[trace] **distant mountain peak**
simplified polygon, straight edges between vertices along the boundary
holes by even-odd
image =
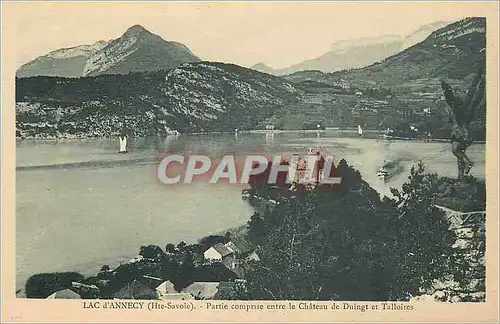
[[[348,48],[357,47],[367,46],[386,43],[391,43],[400,41],[402,37],[398,35],[382,35],[384,36],[370,37],[365,37],[354,39],[346,40],[342,40],[338,41],[331,45],[330,51],[339,51],[344,50]]]
[[[149,31],[140,25],[133,25],[126,30],[124,34],[117,38],[109,41],[100,41],[90,45],[82,45],[55,50],[23,65],[17,72],[18,77],[26,77],[40,75],[74,77],[89,76],[103,74],[127,74],[133,72],[137,72],[161,70],[166,70],[174,68],[185,62],[194,62],[201,61],[185,45],[177,42],[169,42],[164,40],[159,36]]]
[[[331,45],[329,51],[318,57],[306,60],[285,68],[273,70],[260,63],[253,66],[252,69],[276,75],[289,75],[301,71],[317,70],[327,73],[348,69],[355,69],[362,68],[383,60],[402,51],[407,48],[423,41],[433,32],[449,23],[441,21],[436,21],[420,27],[409,35],[400,35],[392,34],[373,37],[364,37],[353,39],[346,39],[337,41]]]
[[[128,28],[124,34],[124,35],[128,35],[131,34],[136,35],[144,33],[147,33],[152,34],[147,29],[140,25],[136,24]]]
[[[276,70],[275,70],[267,65],[263,62],[259,62],[250,67],[251,69],[265,73],[271,74],[275,74]]]
[[[250,68],[255,69],[262,68],[266,68],[270,69],[270,67],[263,62],[259,62],[255,64]]]

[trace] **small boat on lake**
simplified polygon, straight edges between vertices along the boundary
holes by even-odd
[[[358,135],[361,136],[362,136],[363,132],[363,131],[360,125],[358,125]]]
[[[127,146],[127,136],[125,135],[120,135],[119,138],[119,153],[128,153]]]

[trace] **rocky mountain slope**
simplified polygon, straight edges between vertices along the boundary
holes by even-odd
[[[301,104],[290,107],[282,118],[284,127],[296,127],[305,121],[318,121],[328,127],[354,128],[358,125],[364,125],[363,129],[391,130],[400,137],[421,137],[430,132],[433,138],[445,139],[449,137],[450,131],[449,117],[444,104],[438,101],[442,95],[440,79],[444,78],[463,98],[480,66],[485,64],[486,46],[486,22],[484,18],[477,17],[462,20],[451,24],[434,32],[422,42],[414,45],[403,51],[380,62],[364,68],[327,73],[319,71],[302,71],[283,77],[288,81],[305,92],[304,100]],[[476,111],[474,121],[471,126],[471,136],[476,140],[484,141],[486,134],[486,101]],[[418,133],[411,128],[418,128]]]
[[[389,84],[395,84],[406,81],[424,78],[439,78],[443,77],[457,79],[463,79],[476,72],[480,65],[485,65],[486,49],[486,18],[468,18],[449,25],[434,32],[422,42],[411,47],[402,52],[390,57],[383,61],[363,69],[337,74],[347,76],[351,79],[361,79],[377,81]]]
[[[105,74],[126,74],[134,72],[141,72],[172,69],[186,62],[196,62],[201,61],[185,45],[171,41],[165,41],[161,37],[150,32],[141,26],[136,25],[129,28],[121,37],[107,42],[99,42],[90,46],[79,46],[67,49],[57,50],[36,59],[22,66],[17,72],[18,77],[40,76],[38,75],[70,77],[91,76]]]
[[[172,70],[124,75],[105,75],[75,79],[47,77],[17,78],[16,83],[16,120],[18,137],[92,137],[113,136],[123,129],[137,136],[160,134],[167,134],[175,130],[181,132],[232,131],[236,128],[243,129],[250,129],[299,97],[301,93],[283,79],[231,64],[204,62],[186,63]]]
[[[262,72],[278,75],[288,75],[299,71],[314,70],[318,70],[324,72],[333,72],[348,69],[355,69],[364,67],[384,59],[420,42],[430,35],[433,31],[446,25],[446,23],[439,21],[421,27],[417,30],[408,35],[389,35],[378,37],[362,38],[350,40],[343,40],[332,44],[330,51],[316,58],[304,61],[283,69],[272,69],[261,62],[251,67]]]
[[[83,71],[88,60],[94,53],[105,47],[108,43],[104,41],[100,41],[91,45],[82,45],[69,48],[65,48],[53,51],[43,56],[37,58],[21,66],[16,73],[18,77],[27,77],[40,75],[68,77],[77,77],[82,76]]]
[[[284,78],[298,82],[309,80],[315,80],[334,84],[342,80],[350,82],[357,86],[397,86],[417,80],[428,80],[432,83],[432,79],[443,77],[460,80],[469,77],[476,72],[479,66],[485,64],[486,46],[486,18],[472,17],[455,22],[435,31],[423,41],[410,47],[403,51],[365,68],[341,71],[333,73],[321,73],[316,70],[313,77],[309,71],[299,72]]]

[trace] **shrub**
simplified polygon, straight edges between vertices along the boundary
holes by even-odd
[[[25,287],[26,298],[45,298],[57,291],[68,288],[72,288],[72,282],[80,282],[84,280],[84,276],[82,274],[75,272],[56,272],[52,273],[48,273],[36,274],[30,277],[27,281]]]

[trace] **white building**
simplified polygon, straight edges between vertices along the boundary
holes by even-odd
[[[206,262],[211,261],[221,261],[225,258],[233,253],[233,251],[224,245],[220,243],[217,244],[211,247],[204,252],[204,259]]]

